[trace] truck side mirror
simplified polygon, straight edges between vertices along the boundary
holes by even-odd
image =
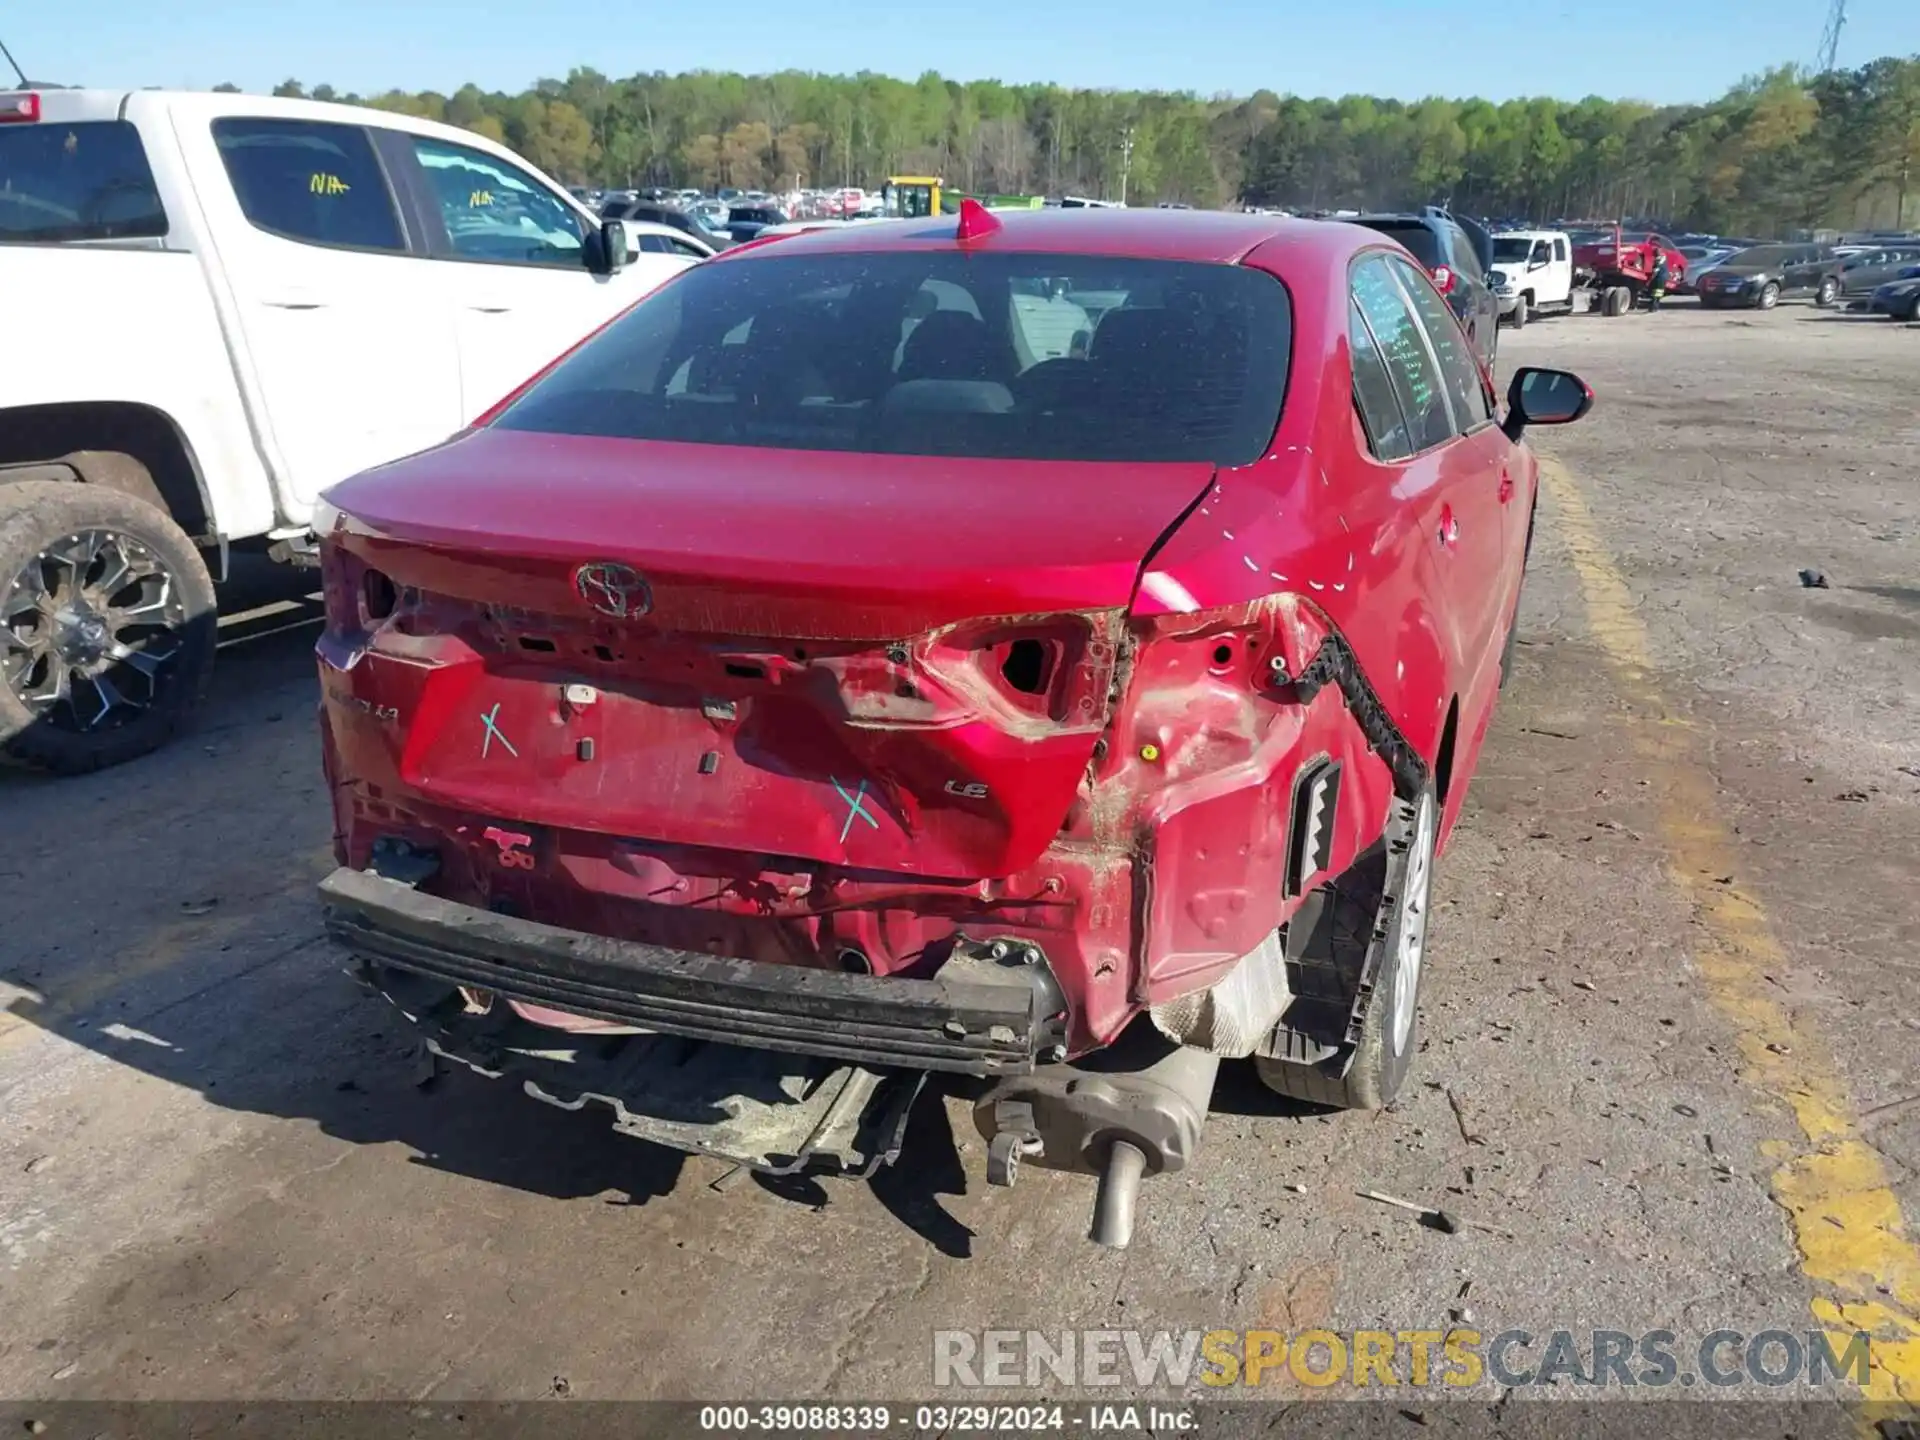
[[[598,275],[612,275],[624,268],[629,258],[628,240],[624,225],[619,219],[603,221],[597,229],[588,233],[583,250],[585,264],[590,273]]]

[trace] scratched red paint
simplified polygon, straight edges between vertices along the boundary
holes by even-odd
[[[1330,754],[1346,766],[1329,869],[1338,871],[1382,833],[1394,781],[1333,684],[1304,704],[1287,684],[1329,635],[1343,636],[1389,717],[1429,764],[1457,711],[1442,835],[1458,817],[1492,712],[1537,481],[1532,454],[1492,423],[1394,465],[1374,462],[1356,417],[1349,345],[1349,267],[1383,240],[1349,226],[1187,212],[1014,213],[967,248],[1239,263],[1279,277],[1292,300],[1291,372],[1279,425],[1262,457],[1246,465],[995,460],[614,439],[485,428],[331,490],[343,525],[325,541],[324,740],[342,863],[363,864],[376,837],[398,833],[441,850],[437,893],[483,906],[509,893],[528,918],[626,938],[771,961],[822,965],[855,946],[879,974],[910,973],[954,931],[1029,938],[1043,947],[1069,999],[1075,1053],[1108,1041],[1144,1006],[1211,983],[1290,913],[1280,882],[1292,782],[1303,763]],[[712,265],[743,266],[872,247],[953,248],[926,226],[904,241],[863,228],[810,233]],[[581,566],[628,565],[648,582],[651,611],[625,620],[594,612],[579,596]],[[492,822],[538,826],[546,837],[534,873],[501,875],[507,838]],[[1010,686],[1000,667],[1014,641],[1034,641],[1049,661],[1041,694]],[[368,613],[366,575],[377,570],[397,588],[391,614]],[[477,714],[514,745],[483,758]],[[597,686],[595,705],[568,706],[564,685]],[[375,723],[354,698],[398,710],[400,723]]]

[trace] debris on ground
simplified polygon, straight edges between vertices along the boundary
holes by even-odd
[[[219,903],[216,896],[201,900],[190,900],[181,902],[180,909],[182,914],[191,917],[200,917],[211,913]]]
[[[1830,588],[1826,575],[1820,570],[1808,568],[1803,568],[1798,572],[1801,583],[1804,588]]]

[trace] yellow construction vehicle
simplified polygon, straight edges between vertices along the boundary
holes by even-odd
[[[944,181],[936,177],[912,176],[889,176],[881,188],[883,211],[888,218],[922,218],[943,213],[943,197]]]
[[[881,188],[882,212],[889,218],[917,218],[958,213],[963,195],[947,188],[943,178],[922,176],[889,176]],[[990,209],[1041,209],[1045,204],[1043,196],[988,194],[972,196]]]

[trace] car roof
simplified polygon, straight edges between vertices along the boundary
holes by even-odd
[[[696,244],[704,244],[701,238],[678,227],[645,220],[624,219],[620,222],[629,237],[648,234],[667,237],[679,241],[690,241]]]
[[[1266,241],[1285,241],[1287,248],[1334,257],[1380,243],[1378,234],[1351,223],[1298,220],[1289,217],[1195,210],[1154,209],[1056,209],[995,211],[999,230],[966,242],[970,251],[1031,251],[1234,264]],[[784,236],[768,245],[753,243],[721,257],[740,262],[770,248],[777,254],[857,253],[900,248],[959,248],[957,216],[835,225]]]

